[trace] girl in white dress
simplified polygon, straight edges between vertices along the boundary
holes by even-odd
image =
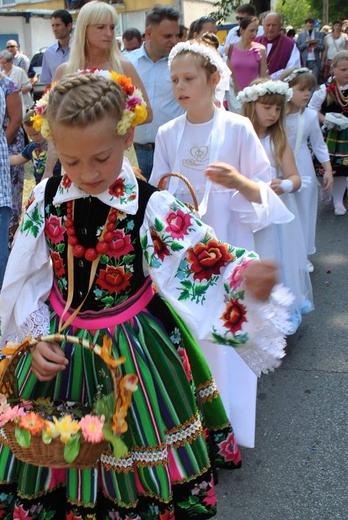
[[[161,176],[169,172],[182,173],[192,184],[199,202],[199,210],[202,220],[213,227],[221,239],[232,240],[242,247],[254,248],[254,232],[274,222],[289,222],[293,217],[269,186],[271,179],[270,164],[250,122],[245,117],[217,108],[213,101],[216,88],[224,71],[223,61],[214,49],[200,42],[184,42],[176,45],[168,56],[174,94],[179,103],[188,112],[160,127],[156,138],[154,162],[150,183],[157,185]],[[222,346],[218,350],[209,343],[201,342],[201,347],[211,366],[239,444],[254,447],[256,396],[256,378],[250,369],[238,359],[233,350]],[[176,179],[170,179],[167,189],[183,202],[192,202],[190,194],[185,184]]]
[[[299,214],[294,194],[301,187],[301,179],[297,169],[293,153],[287,139],[284,126],[284,120],[286,103],[291,97],[292,93],[287,84],[280,81],[266,80],[259,79],[238,94],[238,99],[243,105],[244,113],[251,120],[271,163],[272,171],[272,179],[271,186],[295,217],[294,221],[280,225],[273,225],[256,233],[255,238],[256,250],[262,258],[272,258],[279,262],[282,282],[292,291],[295,296],[292,319],[292,333],[296,332],[302,320],[302,314],[313,309],[312,289],[307,267],[307,257]]]
[[[316,83],[315,77],[309,69],[304,67],[288,69],[283,73],[281,79],[289,84],[293,91],[293,95],[287,106],[287,113],[285,121],[287,137],[294,154],[296,163],[302,182],[301,188],[295,192],[295,196],[300,214],[307,255],[312,255],[316,252],[315,239],[318,201],[318,186],[310,150],[309,143],[317,159],[321,163],[323,171],[322,188],[324,192],[329,194],[333,184],[333,177],[329,153],[321,131],[317,114],[314,110],[307,107],[311,94]],[[307,259],[308,272],[312,272],[315,266]]]

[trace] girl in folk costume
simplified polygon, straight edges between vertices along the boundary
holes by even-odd
[[[319,121],[323,126],[324,138],[328,148],[332,167],[334,175],[333,186],[333,202],[335,215],[340,216],[344,215],[346,211],[343,201],[344,194],[347,186],[348,166],[348,51],[340,51],[334,57],[332,63],[332,75],[326,84],[321,85],[313,94],[308,107],[318,111]]]
[[[187,113],[161,126],[157,134],[151,183],[157,185],[161,176],[169,171],[183,174],[191,183],[199,202],[199,211],[203,221],[213,227],[219,236],[240,246],[254,248],[254,231],[275,222],[289,221],[293,218],[267,183],[271,182],[270,164],[249,120],[216,107],[213,101],[216,88],[224,71],[223,61],[215,50],[201,42],[178,43],[170,52],[169,59],[174,96]],[[257,380],[251,370],[237,358],[233,350],[222,347],[217,350],[210,344],[201,342],[201,346],[212,368],[239,443],[245,446],[254,446],[256,397]],[[191,197],[186,185],[173,177],[167,185],[168,190],[183,202],[191,202]]]
[[[217,511],[208,443],[217,462],[232,467],[240,465],[240,455],[212,377],[182,316],[198,337],[236,346],[258,373],[276,367],[283,354],[284,336],[272,317],[282,315],[286,323],[287,309],[280,290],[274,289],[275,271],[271,265],[257,261],[256,255],[218,241],[212,230],[169,193],[157,190],[136,177],[123,154],[132,141],[135,125],[145,119],[146,113],[140,90],[133,87],[130,79],[112,72],[100,72],[66,76],[38,103],[35,124],[45,137],[53,139],[64,171],[64,176],[45,179],[34,188],[8,264],[0,300],[1,340],[19,341],[28,334],[35,338],[64,329],[68,336],[60,345],[39,340],[32,352],[23,356],[17,367],[18,384],[23,399],[47,398],[65,401],[77,401],[90,406],[95,395],[108,393],[108,376],[89,351],[69,342],[69,335],[103,344],[104,356],[124,362],[119,367],[123,375],[134,374],[138,380],[126,417],[128,428],[120,432],[126,448],[117,460],[107,450],[96,465],[89,469],[57,469],[19,463],[7,446],[0,445],[1,515],[6,518],[61,519],[82,518],[94,520],[129,519],[145,520],[211,518]],[[200,412],[207,420],[207,441],[203,433]],[[154,295],[153,282],[159,291]]]
[[[312,150],[321,164],[324,172],[322,186],[324,192],[330,193],[332,188],[333,180],[331,165],[327,147],[324,141],[316,112],[312,109],[306,108],[316,83],[315,75],[307,68],[295,68],[284,71],[281,79],[292,88],[293,94],[285,109],[287,113],[285,123],[287,136],[295,157],[296,165],[300,174],[302,183],[301,188],[295,192],[295,196],[300,214],[307,255],[312,255],[316,252],[315,241],[318,197],[318,187],[309,144]],[[313,265],[308,258],[307,263],[309,273],[314,270]]]
[[[293,221],[285,224],[271,226],[256,233],[255,238],[256,249],[261,257],[273,258],[279,262],[282,282],[294,293],[295,299],[292,310],[292,333],[296,332],[302,320],[302,314],[313,309],[312,289],[307,267],[307,257],[298,208],[294,194],[301,187],[301,179],[296,167],[294,156],[286,136],[284,125],[284,121],[286,102],[290,100],[292,93],[287,84],[277,80],[264,81],[260,79],[239,93],[238,97],[244,108],[244,113],[252,122],[270,161],[272,169],[272,179],[271,186],[295,217]]]

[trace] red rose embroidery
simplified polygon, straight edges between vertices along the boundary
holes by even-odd
[[[125,273],[124,269],[121,267],[107,266],[105,270],[103,269],[100,270],[99,276],[96,281],[96,284],[100,286],[102,289],[107,290],[111,294],[124,291],[130,284],[130,279],[132,275]]]
[[[219,454],[223,457],[225,461],[231,461],[237,464],[241,461],[241,454],[237,444],[236,445],[234,434],[232,431],[225,440],[219,444]]]
[[[62,221],[61,217],[52,216],[46,220],[45,227],[45,233],[47,237],[53,244],[57,244],[63,241],[66,230],[65,226],[62,225]]]
[[[170,252],[167,246],[162,240],[155,230],[153,228],[151,231],[151,238],[153,241],[155,254],[159,257],[161,261],[163,261],[165,256],[169,256]]]
[[[180,208],[179,210],[168,213],[165,219],[168,225],[165,230],[167,232],[174,238],[182,238],[188,234],[188,229],[192,222],[192,218],[189,214],[184,212]]]
[[[109,188],[109,192],[111,196],[112,195],[118,198],[124,195],[125,193],[125,188],[124,181],[122,178],[118,178]]]
[[[72,183],[71,180],[66,173],[65,173],[63,177],[61,182],[63,187],[67,189],[68,188],[70,187]]]
[[[115,257],[118,259],[123,255],[125,255],[134,250],[134,248],[131,242],[131,235],[125,235],[124,230],[114,230],[114,238],[109,244],[109,248],[107,254],[110,257]]]
[[[51,255],[53,267],[55,273],[58,278],[59,278],[65,275],[65,269],[62,258],[61,258],[60,254],[56,252],[52,252]]]
[[[191,265],[191,269],[193,272],[194,279],[202,280],[204,279],[209,280],[212,276],[220,273],[222,267],[223,267],[229,262],[234,259],[234,255],[229,252],[227,244],[219,243],[217,239],[213,238],[208,241],[208,244],[199,243],[192,249],[188,251],[188,261]]]
[[[226,306],[225,311],[221,317],[224,321],[224,327],[228,328],[233,334],[242,328],[242,324],[247,321],[246,314],[246,310],[244,306],[236,299],[231,298]]]

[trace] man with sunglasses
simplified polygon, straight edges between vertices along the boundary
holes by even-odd
[[[236,11],[236,21],[239,23],[231,29],[227,35],[223,47],[223,54],[227,48],[232,44],[237,43],[240,39],[239,28],[240,30],[240,22],[247,16],[257,16],[255,6],[249,3],[243,4],[238,7]],[[260,24],[258,28],[257,36],[261,36],[263,33],[263,29]]]
[[[10,52],[13,56],[13,65],[20,67],[28,74],[28,73],[30,62],[29,58],[25,55],[19,51],[19,47],[17,41],[12,39],[7,41],[6,46],[6,50]]]

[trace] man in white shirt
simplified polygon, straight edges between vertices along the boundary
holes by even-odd
[[[249,3],[245,4],[239,6],[236,11],[236,21],[239,23],[231,29],[227,35],[223,46],[220,46],[219,51],[223,50],[221,51],[222,56],[229,45],[237,43],[240,39],[239,31],[240,27],[240,23],[245,17],[250,16],[256,16],[256,11],[255,6]],[[258,28],[257,36],[261,36],[263,33],[263,28],[260,24]]]
[[[152,171],[155,142],[156,135],[159,127],[172,119],[177,117],[184,112],[173,96],[170,74],[168,64],[168,56],[171,50],[178,41],[179,25],[179,13],[170,6],[157,5],[151,10],[146,17],[145,42],[140,48],[129,53],[127,57],[134,65],[145,86],[153,111],[153,119],[151,123],[140,125],[135,130],[134,145],[139,165],[143,175],[148,179]]]
[[[306,29],[300,33],[297,39],[297,45],[301,54],[302,64],[311,70],[318,81],[319,72],[321,68],[321,54],[324,49],[324,34],[321,32],[314,29],[315,20],[311,18],[305,19],[305,25]]]

